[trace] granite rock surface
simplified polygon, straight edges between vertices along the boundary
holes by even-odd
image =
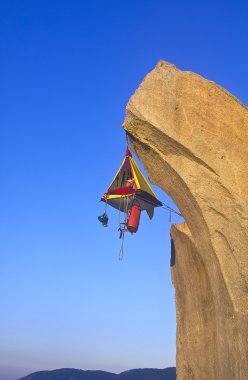
[[[191,72],[180,70],[173,65],[161,60],[152,72],[148,74],[129,101],[123,126],[129,135],[131,148],[141,160],[152,182],[160,187],[175,201],[186,222],[172,226],[171,233],[175,250],[175,264],[171,267],[172,279],[175,288],[177,328],[177,380],[228,380],[248,378],[248,109],[236,98],[226,90],[215,83]]]

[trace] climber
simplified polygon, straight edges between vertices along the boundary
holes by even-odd
[[[125,187],[130,188],[128,189],[132,189],[134,185],[134,179],[129,179],[125,181]]]

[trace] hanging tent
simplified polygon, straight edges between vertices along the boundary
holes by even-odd
[[[117,173],[109,187],[105,193],[101,200],[105,202],[109,205],[123,212],[127,212],[128,209],[131,208],[134,202],[139,204],[141,211],[145,210],[148,214],[151,220],[154,213],[154,207],[162,206],[162,203],[158,199],[155,194],[145,177],[144,177],[137,164],[133,158],[128,148],[127,148],[125,157]],[[133,180],[133,184],[132,188],[125,187],[126,180]]]

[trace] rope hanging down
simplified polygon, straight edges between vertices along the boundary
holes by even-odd
[[[120,208],[119,209],[119,227],[118,231],[120,231],[120,235],[119,237],[121,240],[121,245],[119,253],[119,260],[121,261],[123,260],[124,252],[124,242],[125,232],[121,229],[123,228],[122,225],[126,225],[127,223],[127,217],[128,219],[127,213],[128,211],[126,206],[126,209],[124,213],[125,215],[125,222],[120,222],[120,213],[121,215]],[[169,222],[171,222],[171,214],[173,213],[181,217],[183,217],[181,213],[175,210],[169,206],[163,203],[162,204],[162,208],[168,211],[169,211]]]
[[[124,236],[125,236],[123,231],[121,231],[121,228],[119,228],[120,232],[121,245],[119,253],[119,260],[121,261],[123,260],[124,252]]]

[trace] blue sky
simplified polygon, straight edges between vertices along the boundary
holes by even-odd
[[[37,370],[71,367],[86,369],[101,369],[115,372],[138,367],[166,367],[175,365],[175,316],[174,293],[170,277],[170,249],[168,216],[164,210],[156,210],[152,223],[143,214],[138,234],[126,238],[124,262],[119,263],[118,212],[110,209],[110,228],[102,228],[96,218],[104,210],[99,200],[119,166],[125,152],[125,137],[121,128],[127,102],[144,77],[161,58],[173,63],[181,69],[193,71],[225,87],[246,104],[248,83],[247,68],[247,6],[245,1],[171,2],[158,0],[92,1],[5,0],[0,3],[1,108],[0,117],[0,172],[1,176],[0,203],[0,379],[11,380]],[[174,205],[167,195],[155,187],[157,193],[163,202]]]

